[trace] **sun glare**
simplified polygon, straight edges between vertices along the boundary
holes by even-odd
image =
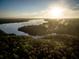
[[[64,9],[60,7],[52,7],[54,8],[50,8],[48,12],[49,12],[50,17],[59,18],[63,17],[63,13]]]

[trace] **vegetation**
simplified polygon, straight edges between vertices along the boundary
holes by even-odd
[[[4,33],[1,29],[0,31],[0,35],[5,35],[7,33]]]
[[[43,38],[39,39],[33,39],[32,37],[28,36],[29,37],[25,36],[18,36],[12,35],[9,35],[5,36],[1,36],[0,39],[0,59],[78,59],[79,55],[78,57],[79,53],[79,49],[78,45],[79,47],[79,42],[78,38],[70,37],[60,36],[62,37],[58,36],[60,37],[48,36],[47,38],[47,36]]]
[[[27,26],[27,27],[25,26],[21,28],[18,29],[21,31],[26,32],[30,34],[31,35],[33,36],[17,36],[13,34],[7,34],[0,30],[0,59],[79,59],[79,36],[78,38],[79,34],[79,20],[77,19],[73,20],[75,19],[59,20],[49,20],[47,19],[45,20],[49,22],[44,24],[32,26]],[[43,37],[37,38],[33,38],[34,35],[43,35]],[[50,35],[50,33],[56,33],[56,35]],[[47,35],[44,34],[49,34]]]
[[[12,19],[11,17],[10,19],[6,18],[0,18],[0,24],[8,23],[12,23],[21,22],[25,22],[30,20],[30,19],[18,18],[13,19],[15,18]]]
[[[44,20],[49,22],[47,23],[46,23],[39,25],[38,25],[24,26],[18,29],[20,31],[24,31],[22,32],[29,33],[31,35],[35,35],[33,36],[38,35],[44,35],[54,33],[60,34],[64,34],[76,36],[79,36],[79,19],[66,19],[54,20],[50,19],[52,20],[48,19],[46,19]]]

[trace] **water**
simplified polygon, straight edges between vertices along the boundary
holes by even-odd
[[[5,33],[10,34],[23,35],[30,35],[27,33],[23,33],[25,32],[18,31],[18,28],[25,26],[26,26],[39,25],[45,23],[46,23],[48,22],[43,19],[39,19],[37,20],[30,20],[26,22],[13,23],[9,23],[3,24],[0,25],[0,30],[4,31]]]

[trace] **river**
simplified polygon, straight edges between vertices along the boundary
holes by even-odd
[[[18,31],[18,28],[25,26],[26,26],[39,25],[45,23],[46,23],[48,22],[43,19],[38,19],[34,20],[30,20],[26,22],[22,22],[12,23],[0,24],[0,30],[4,31],[5,33],[10,34],[23,35],[30,35],[27,33],[23,33],[25,32]]]

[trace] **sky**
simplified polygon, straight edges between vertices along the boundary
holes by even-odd
[[[62,5],[65,10],[63,18],[64,17],[75,17],[73,18],[77,17],[78,19],[79,15],[79,0],[0,0],[0,18],[21,18],[36,17],[47,17],[47,14],[48,16],[49,18],[49,15],[47,13],[47,11],[51,11],[49,10],[51,6],[53,8],[54,5],[57,5],[61,7]]]

